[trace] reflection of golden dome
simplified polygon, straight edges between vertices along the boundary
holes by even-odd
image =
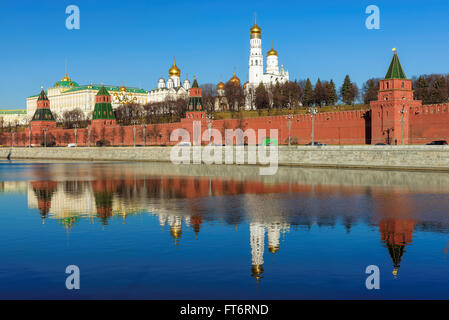
[[[181,73],[180,69],[176,66],[175,59],[173,65],[169,70],[169,76],[172,77],[170,76],[175,76],[180,77]]]
[[[61,81],[67,82],[71,82],[70,76],[69,78],[66,72],[64,78],[61,79]]]
[[[269,252],[273,253],[274,254],[278,252],[279,250],[279,246],[269,246],[269,249],[268,247]]]
[[[125,86],[123,84],[121,88],[120,87],[120,92],[127,92],[127,90]]]
[[[261,29],[257,24],[256,15],[255,17],[255,21],[254,25],[250,30],[250,34],[253,35],[261,35]]]
[[[176,226],[172,226],[170,229],[170,233],[175,240],[179,239],[181,237],[182,231],[181,227]]]
[[[225,84],[221,81],[216,87],[217,90],[224,90],[225,88]]]
[[[252,272],[251,276],[256,279],[259,280],[263,278],[262,275],[264,271],[263,266],[261,265],[253,265],[251,270]]]
[[[229,82],[235,85],[241,86],[240,85],[241,83],[239,78],[236,76],[235,71],[233,76],[229,81]]]
[[[392,273],[394,273],[392,274],[396,277],[398,273],[398,269],[396,268],[395,268]]]

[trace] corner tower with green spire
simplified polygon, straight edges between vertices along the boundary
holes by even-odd
[[[388,69],[384,79],[379,81],[379,85],[378,100],[370,102],[371,110],[371,144],[382,143],[395,145],[408,144],[410,139],[409,134],[409,114],[414,111],[412,107],[421,106],[422,102],[414,99],[414,95],[412,87],[412,80],[407,79],[399,59],[396,48],[393,48],[394,53]]]
[[[116,121],[114,113],[111,102],[111,97],[107,89],[103,85],[98,92],[96,96],[96,102],[92,116],[92,125],[99,126],[111,125],[115,125]]]
[[[37,101],[37,107],[32,119],[30,122],[31,130],[35,132],[41,131],[45,128],[56,128],[56,121],[50,109],[50,102],[43,88],[42,89]]]

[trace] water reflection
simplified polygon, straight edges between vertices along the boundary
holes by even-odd
[[[397,277],[406,248],[412,244],[415,229],[447,233],[449,222],[446,202],[449,191],[449,175],[440,173],[426,174],[409,172],[365,171],[281,168],[277,177],[262,177],[252,172],[252,168],[203,167],[200,172],[197,168],[157,164],[23,164],[23,176],[32,181],[2,181],[0,187],[2,192],[27,192],[29,208],[38,209],[43,224],[49,219],[58,221],[69,232],[83,219],[88,219],[94,223],[98,221],[106,228],[113,217],[121,218],[124,224],[130,215],[150,214],[156,216],[162,228],[168,227],[174,244],[182,249],[183,232],[194,232],[198,241],[205,222],[217,221],[240,228],[249,225],[249,245],[251,252],[251,276],[259,282],[264,278],[264,252],[275,255],[282,254],[281,242],[292,229],[310,229],[314,224],[320,228],[333,228],[340,222],[349,234],[353,226],[361,223],[377,227],[380,241],[386,248],[391,258],[394,277]],[[431,197],[436,197],[431,209],[427,204]],[[428,195],[424,202],[421,198],[423,193]],[[3,177],[9,178],[6,172]]]

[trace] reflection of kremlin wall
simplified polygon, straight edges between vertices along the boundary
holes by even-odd
[[[197,239],[205,221],[217,221],[238,226],[245,221],[249,227],[249,246],[251,250],[250,273],[258,281],[264,277],[264,259],[265,251],[275,254],[282,254],[282,245],[280,241],[289,230],[301,226],[309,228],[314,224],[318,227],[332,226],[339,222],[343,223],[350,233],[352,225],[362,222],[378,225],[381,240],[391,258],[394,276],[397,276],[408,246],[412,243],[415,228],[432,229],[432,225],[449,225],[449,219],[416,208],[407,189],[393,185],[389,189],[356,185],[362,181],[355,178],[352,184],[342,185],[338,183],[334,185],[322,184],[318,174],[303,183],[299,177],[289,180],[282,175],[280,181],[267,183],[259,178],[239,180],[228,174],[225,179],[216,177],[162,176],[165,165],[157,165],[146,170],[142,165],[126,165],[82,166],[58,164],[51,166],[51,170],[39,168],[31,169],[26,175],[34,180],[30,182],[4,183],[4,191],[28,191],[28,204],[30,208],[36,208],[43,219],[55,219],[69,229],[76,226],[77,222],[83,218],[108,224],[109,219],[116,217],[125,221],[128,215],[147,213],[154,216],[162,227],[168,229],[174,245],[182,245],[182,239],[190,232],[194,232]],[[329,196],[337,194],[353,198],[355,202],[371,210],[326,210],[334,203]],[[301,206],[311,197],[319,202],[320,206]],[[341,174],[339,170],[323,170],[326,177],[331,177],[331,172]],[[207,197],[214,197],[214,210],[211,211]],[[230,203],[243,208],[238,213]],[[443,203],[441,209],[433,211],[445,212]],[[417,173],[400,173],[413,176]],[[76,175],[79,180],[69,180]],[[359,171],[359,175],[370,175]],[[444,189],[444,183],[440,183],[440,188]],[[446,181],[446,191],[449,186]]]

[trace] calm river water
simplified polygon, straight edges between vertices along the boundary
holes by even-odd
[[[258,176],[258,168],[239,166],[177,166],[169,164],[138,163],[33,162],[0,162],[0,298],[77,299],[407,299],[449,299],[449,173],[433,173],[291,168],[280,168],[277,175],[269,177]],[[66,290],[67,265],[79,266],[81,274],[80,290]],[[380,290],[367,290],[365,268],[374,264],[380,269]]]

